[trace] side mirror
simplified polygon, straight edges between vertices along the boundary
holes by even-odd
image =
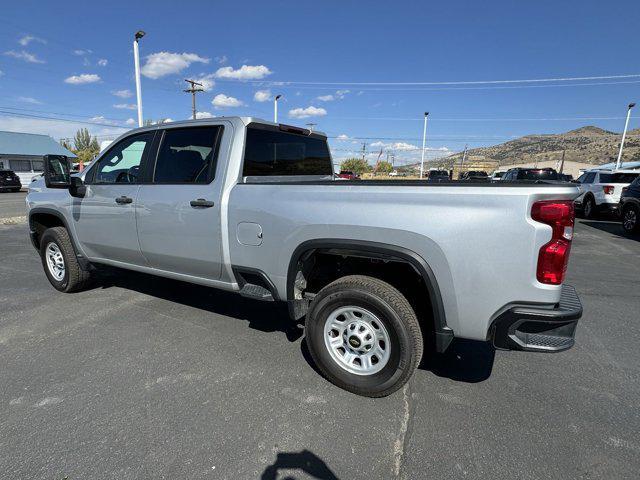
[[[44,155],[44,170],[45,184],[47,188],[60,188],[67,189],[71,186],[70,163],[67,157],[62,155]]]
[[[84,184],[82,178],[75,176],[70,177],[71,184],[69,190],[70,195],[74,197],[80,198],[84,198],[86,194],[86,190],[87,188]]]

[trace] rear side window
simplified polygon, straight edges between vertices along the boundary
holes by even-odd
[[[582,181],[582,183],[588,184],[593,182],[595,178],[596,173],[594,172],[590,172],[588,173],[587,173]]]
[[[173,184],[193,183],[198,184],[210,183],[214,177],[220,139],[223,126],[207,126],[205,127],[193,127],[165,130],[157,157],[154,175],[154,183]]]
[[[634,173],[600,173],[600,183],[618,183],[625,184],[633,182],[640,174]]]
[[[257,128],[249,126],[247,129],[244,159],[243,176],[283,176],[306,175],[333,175],[333,168],[328,146],[325,138],[318,136],[309,136],[276,130]]]

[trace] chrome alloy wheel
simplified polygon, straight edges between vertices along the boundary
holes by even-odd
[[[63,281],[65,274],[65,267],[64,258],[61,251],[59,247],[56,243],[50,242],[46,247],[45,253],[47,266],[49,271],[53,278],[57,281]]]
[[[623,222],[624,229],[628,231],[633,231],[637,224],[637,216],[636,211],[632,208],[628,208],[624,213]]]
[[[390,356],[391,346],[390,337],[385,327],[376,315],[360,307],[354,306],[345,306],[337,309],[330,313],[325,322],[324,331],[324,337],[325,345],[333,360],[342,368],[351,373],[359,375],[372,375],[383,369],[388,362]]]

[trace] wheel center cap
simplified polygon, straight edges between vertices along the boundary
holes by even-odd
[[[355,348],[359,348],[361,345],[361,340],[356,336],[350,336],[348,340],[349,343],[351,347]]]

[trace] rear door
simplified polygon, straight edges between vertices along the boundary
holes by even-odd
[[[137,235],[135,213],[139,188],[144,171],[144,162],[152,148],[155,131],[130,136],[119,141],[103,154],[85,178],[87,189],[85,197],[75,199],[72,207],[73,221],[79,241],[90,258],[103,259],[144,266],[146,262],[140,251]]]
[[[228,138],[231,134],[231,125],[225,122],[218,125],[196,126],[169,128],[160,131],[159,145],[153,169],[147,183],[141,186],[139,191],[137,217],[138,237],[143,254],[151,267],[170,272],[209,279],[219,279],[221,274],[221,194],[224,177],[224,162],[217,162],[221,148],[228,149]],[[226,129],[229,135],[224,135]]]

